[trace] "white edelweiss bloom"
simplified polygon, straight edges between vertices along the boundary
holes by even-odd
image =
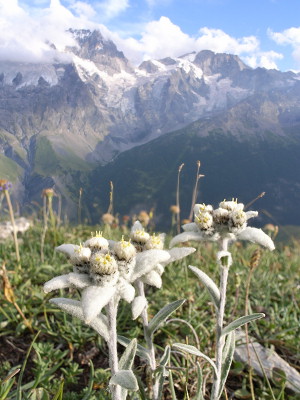
[[[122,236],[122,240],[114,243],[113,251],[119,260],[124,260],[127,262],[131,260],[135,257],[136,253],[136,250],[133,244],[129,241],[125,241]]]
[[[131,236],[132,241],[141,245],[143,245],[148,241],[150,237],[149,233],[148,233],[143,229],[141,230],[136,230],[132,231],[130,236]]]
[[[85,263],[89,261],[91,254],[91,249],[87,247],[84,247],[81,245],[75,248],[73,253],[70,257],[70,261],[75,265]]]
[[[219,265],[222,266],[227,266],[229,268],[232,264],[232,256],[230,252],[226,251],[219,251],[217,254],[217,260]]]
[[[164,245],[164,235],[159,235],[157,236],[154,234],[149,237],[149,238],[146,242],[144,247],[145,247],[146,250],[155,249],[163,249]]]
[[[81,301],[84,319],[87,324],[90,324],[99,314],[104,306],[106,306],[113,297],[116,292],[116,286],[104,286],[106,287],[98,286],[90,286],[82,290],[82,296]]]
[[[227,201],[225,200],[219,203],[219,207],[225,209],[229,211],[232,211],[238,208],[243,210],[244,206],[242,203],[238,203],[236,198],[236,200],[233,199],[232,201]]]
[[[113,286],[117,283],[119,276],[118,266],[117,262],[115,258],[109,254],[105,254],[101,252],[97,252],[92,255],[90,261],[90,275],[94,282],[96,284],[100,286]]]
[[[48,293],[54,290],[66,288],[75,287],[81,289],[91,285],[92,282],[90,278],[87,274],[71,273],[63,275],[61,275],[53,278],[44,284],[44,293]]]
[[[203,212],[207,212],[211,213],[213,210],[213,209],[212,205],[207,205],[203,203],[204,204],[195,204],[194,209],[193,208],[194,215],[198,215],[198,214]]]
[[[136,297],[135,297],[132,303],[132,319],[134,320],[138,318],[146,307],[147,307],[147,298],[146,300],[145,296],[138,296]]]
[[[195,222],[202,232],[203,231],[209,233],[213,231],[213,217],[211,213],[212,212],[205,211],[201,211],[197,214],[195,214]]]
[[[225,225],[228,223],[229,219],[229,211],[226,209],[221,207],[216,209],[213,212],[213,218],[215,223],[219,225]]]
[[[89,248],[93,251],[92,252],[100,251],[107,252],[109,247],[109,243],[108,240],[103,237],[101,232],[96,232],[95,236],[93,236],[89,239],[84,242],[84,246]]]
[[[246,228],[247,224],[247,217],[245,212],[238,208],[229,213],[229,231],[236,233],[240,232]]]
[[[64,298],[54,298],[50,299],[50,303],[57,305],[61,309],[69,314],[78,318],[83,321],[85,321],[82,308],[80,301]],[[100,313],[96,318],[88,324],[93,328],[107,341],[109,341],[108,321],[106,316]]]
[[[133,286],[125,279],[121,277],[120,277],[118,281],[117,288],[118,293],[120,297],[129,303],[131,303],[133,300],[135,296],[135,290]]]
[[[275,246],[271,238],[265,233],[260,229],[252,227],[246,227],[242,232],[237,235],[237,239],[240,240],[247,240],[251,242],[259,244],[267,248],[271,251],[275,249]]]

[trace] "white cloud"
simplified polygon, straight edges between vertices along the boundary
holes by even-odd
[[[17,0],[0,0],[0,60],[36,62],[52,62],[55,57],[64,62],[66,56],[59,55],[57,51],[53,50],[47,43],[54,43],[58,50],[64,50],[66,46],[75,45],[74,38],[66,31],[70,28],[81,29],[100,29],[104,36],[112,39],[117,45],[133,63],[138,64],[144,60],[152,58],[158,59],[168,56],[176,57],[192,51],[199,51],[207,49],[217,52],[222,52],[236,54],[252,67],[262,66],[266,68],[277,68],[276,61],[283,57],[280,53],[272,52],[261,52],[259,40],[254,36],[235,38],[219,29],[201,28],[195,37],[190,36],[183,31],[167,17],[162,17],[158,20],[151,21],[143,25],[140,35],[123,37],[116,32],[110,32],[105,26],[95,22],[96,18],[111,18],[126,10],[129,6],[129,0],[105,0],[92,6],[83,0],[68,0],[69,7],[63,6],[59,0],[48,0],[48,6],[22,9]],[[295,38],[300,48],[300,29],[273,35],[283,43],[295,43]],[[42,0],[34,0],[38,3]]]
[[[277,44],[282,45],[288,45],[292,46],[293,50],[292,55],[293,57],[296,61],[300,69],[300,27],[292,27],[288,29],[287,29],[282,32],[273,32],[272,30],[268,30],[268,33],[271,39],[273,39]]]
[[[240,38],[234,38],[223,31],[219,29],[211,29],[205,26],[199,30],[199,35],[195,37],[191,37],[183,32],[180,27],[172,23],[168,17],[161,17],[159,20],[150,22],[146,24],[142,33],[140,39],[129,38],[123,39],[117,36],[113,37],[119,48],[132,60],[137,64],[144,60],[153,58],[157,59],[169,56],[177,57],[184,54],[192,51],[211,50],[215,52],[219,52],[235,54],[239,55],[248,65],[254,68],[259,67],[277,69],[276,60],[282,59],[282,55],[273,51],[265,52],[261,52],[259,40],[254,36],[248,36]]]
[[[275,61],[275,60],[279,60],[283,58],[283,55],[274,51],[262,52],[260,51],[258,52],[248,56],[243,57],[244,62],[251,67],[254,68],[260,67],[268,69],[278,69],[277,65]]]
[[[102,18],[105,22],[105,20],[109,20],[116,17],[121,13],[125,11],[129,6],[129,0],[107,0],[102,2],[96,7],[101,10],[102,14]]]
[[[66,46],[75,45],[73,38],[67,31],[70,27],[77,28],[96,28],[95,24],[89,22],[86,16],[86,12],[77,17],[70,11],[66,7],[62,6],[59,0],[51,0],[50,5],[46,8],[39,8],[32,10],[30,14],[20,7],[17,0],[0,0],[0,60],[26,62],[50,62],[58,58],[62,62],[68,59],[65,54],[60,54],[49,46],[53,42],[58,50],[64,50]]]

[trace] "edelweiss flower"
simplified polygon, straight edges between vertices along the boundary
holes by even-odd
[[[83,316],[86,323],[90,324],[100,313],[103,307],[115,296],[116,299],[123,299],[130,303],[134,300],[135,290],[131,283],[151,272],[154,267],[161,263],[165,263],[170,257],[169,252],[158,249],[153,249],[137,254],[135,248],[130,242],[126,242],[123,238],[120,242],[111,242],[112,250],[109,252],[103,238],[101,236],[102,250],[95,252],[95,242],[99,241],[94,238],[90,239],[84,243],[84,247],[71,244],[64,244],[55,249],[67,255],[73,265],[73,272],[53,278],[44,285],[44,291],[47,293],[53,290],[74,287],[82,290],[82,294],[81,303]],[[64,307],[67,307],[68,302],[64,302]]]
[[[161,276],[164,272],[165,266],[172,262],[180,259],[194,252],[195,248],[180,248],[172,249],[167,251],[163,250],[165,234],[155,235],[150,236],[144,229],[139,221],[136,221],[131,230],[131,235],[132,243],[135,247],[137,251],[136,258],[136,267],[133,273],[129,279],[132,283],[140,281],[143,283],[160,288],[162,285],[162,280]],[[142,312],[147,305],[147,301],[144,296],[138,295],[132,303],[132,309],[133,319],[136,319]]]
[[[244,204],[236,202],[238,200],[226,201],[225,200],[219,203],[219,208],[215,209],[210,205],[198,204],[195,205],[194,210],[195,222],[183,225],[182,227],[184,232],[174,237],[169,244],[172,248],[175,244],[193,240],[197,241],[210,240],[228,239],[232,241],[237,240],[247,240],[261,245],[273,251],[275,247],[272,239],[260,229],[246,226],[249,219],[258,215],[257,211],[252,211],[244,212]]]

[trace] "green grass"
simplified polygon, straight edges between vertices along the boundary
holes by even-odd
[[[48,229],[45,242],[45,264],[40,262],[40,242],[42,226],[38,223],[23,235],[20,247],[22,269],[17,271],[13,242],[0,243],[0,266],[5,262],[16,303],[32,326],[31,332],[13,303],[9,302],[2,284],[0,296],[0,381],[18,368],[24,368],[0,386],[0,399],[18,400],[34,399],[95,400],[111,398],[106,390],[109,378],[108,355],[106,344],[90,328],[51,305],[48,301],[51,297],[65,296],[79,299],[79,292],[70,289],[66,292],[44,294],[42,288],[44,282],[59,274],[69,272],[71,268],[64,256],[55,252],[54,247],[63,243],[79,243],[87,239],[96,228],[81,226],[62,226],[54,230]],[[250,300],[252,312],[266,312],[266,318],[249,327],[250,333],[266,347],[274,348],[288,362],[300,371],[300,344],[298,339],[300,334],[299,271],[300,244],[295,243],[279,247],[272,253],[264,251],[260,264],[255,270],[251,281]],[[148,288],[149,312],[152,316],[164,305],[178,299],[187,299],[183,306],[174,314],[174,318],[183,318],[193,326],[197,335],[197,340],[188,325],[175,321],[163,326],[156,332],[155,341],[159,356],[166,344],[178,342],[196,345],[200,341],[200,350],[213,357],[214,349],[214,311],[208,295],[203,287],[186,266],[190,264],[199,267],[216,280],[218,273],[215,263],[215,246],[211,244],[200,244],[198,251],[183,261],[168,266],[163,277],[163,286],[161,290]],[[230,270],[226,316],[227,321],[244,314],[245,287],[249,271],[249,260],[257,246],[253,245],[246,246],[234,245],[232,249],[234,263]],[[178,400],[188,400],[186,393],[195,394],[196,369],[194,359],[184,360],[175,353],[170,361],[173,367],[185,367],[172,372]],[[226,385],[228,396],[233,399],[250,398],[248,367],[235,362]],[[143,344],[141,321],[131,321],[130,305],[121,302],[118,318],[118,333],[129,338],[138,337],[139,344]],[[254,374],[253,378],[256,398],[260,400],[273,399],[266,380]],[[294,393],[282,390],[283,384],[269,381],[276,400],[299,399]],[[136,357],[135,366],[137,374],[145,380],[145,363]],[[110,231],[109,238],[120,239],[123,232],[118,229]],[[208,389],[210,384],[209,368],[203,364]],[[167,384],[164,399],[171,399],[171,393]]]

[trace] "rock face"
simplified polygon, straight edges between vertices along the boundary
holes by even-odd
[[[118,50],[113,42],[103,37],[99,31],[79,30],[69,30],[70,34],[75,38],[77,45],[66,49],[63,57],[64,61],[50,64],[33,64],[0,62],[0,166],[8,177],[13,176],[12,169],[18,169],[19,190],[23,197],[23,203],[37,196],[38,190],[47,183],[61,188],[65,197],[72,197],[75,190],[71,183],[74,179],[84,185],[84,174],[96,164],[104,165],[114,159],[118,154],[159,137],[166,133],[185,127],[198,120],[203,122],[209,119],[214,127],[224,126],[240,140],[245,136],[266,137],[269,131],[280,136],[296,134],[299,125],[300,105],[300,75],[270,70],[249,68],[236,56],[228,54],[216,54],[208,50],[187,54],[177,58],[166,57],[160,60],[147,60],[137,67],[131,65],[122,52]],[[236,124],[234,116],[242,114],[244,118]],[[208,135],[204,128],[202,135]]]

